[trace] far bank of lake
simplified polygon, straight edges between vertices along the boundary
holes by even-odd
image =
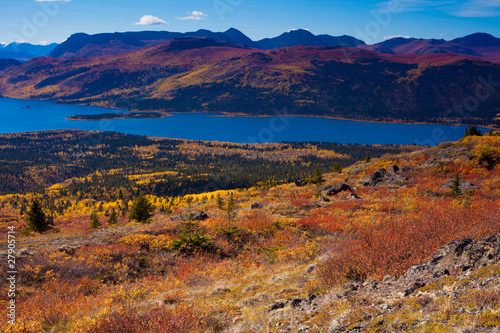
[[[414,144],[436,145],[445,141],[457,140],[464,136],[465,126],[429,125],[378,123],[295,116],[259,117],[223,116],[207,113],[173,113],[170,117],[158,118],[109,119],[97,121],[80,121],[68,120],[67,117],[78,115],[94,115],[108,113],[124,113],[128,111],[89,106],[56,104],[48,101],[24,100],[5,98],[0,98],[0,133],[27,132],[44,130],[71,129],[113,131],[131,134],[170,138],[245,143],[295,141],[322,141],[344,143],[375,144]]]

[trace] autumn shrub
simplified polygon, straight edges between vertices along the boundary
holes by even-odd
[[[99,303],[99,298],[95,297],[98,289],[89,279],[78,279],[74,280],[60,279],[53,279],[38,285],[37,288],[28,292],[21,290],[19,295],[16,299],[16,325],[4,331],[2,327],[2,332],[43,332],[53,327],[64,328],[73,320],[95,305]],[[0,311],[0,315],[4,315],[3,311]]]
[[[318,234],[325,234],[337,232],[341,232],[346,224],[341,218],[333,216],[325,215],[313,215],[311,216],[303,217],[296,222],[296,225],[303,229],[308,231],[312,231]]]
[[[276,229],[268,215],[261,211],[252,211],[246,215],[243,219],[241,223],[242,228],[252,234],[260,236],[267,236],[272,234]]]
[[[120,238],[119,242],[126,244],[139,246],[142,249],[146,250],[155,249],[168,250],[172,245],[172,239],[169,237],[164,235],[158,236],[147,234],[130,234],[132,235],[127,235]]]
[[[142,312],[132,308],[125,308],[118,311],[108,313],[86,327],[79,330],[79,332],[86,333],[114,333],[119,332],[123,333],[152,332],[158,333],[187,332],[221,332],[228,326],[226,310],[221,313],[216,309],[201,309],[194,306],[181,306],[171,309],[167,307],[158,307]]]
[[[436,201],[434,206],[418,212],[401,216],[387,217],[379,222],[353,225],[349,235],[329,246],[329,258],[320,266],[319,275],[323,283],[330,286],[348,280],[362,280],[370,276],[379,278],[386,274],[401,275],[412,265],[425,261],[440,247],[452,240],[466,238],[476,238],[500,232],[500,210],[498,205],[491,205],[491,201],[478,199],[469,206],[463,205],[454,200]]]
[[[20,281],[25,285],[35,285],[53,278],[74,279],[86,277],[98,280],[103,283],[117,283],[121,281],[133,281],[139,278],[155,273],[160,274],[164,273],[166,264],[171,260],[169,254],[162,250],[154,252],[143,250],[138,245],[117,244],[107,245],[83,246],[73,256],[63,252],[40,253],[28,258],[22,258],[19,262],[19,271]]]

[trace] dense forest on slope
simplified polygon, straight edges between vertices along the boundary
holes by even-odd
[[[388,153],[395,153],[416,149],[410,146],[347,145],[331,143],[302,143],[258,144],[254,145],[152,138],[109,132],[87,132],[75,130],[63,130],[21,134],[1,134],[0,140],[0,194],[38,192],[43,193],[49,186],[53,191],[47,191],[53,199],[58,196],[107,201],[132,198],[140,193],[161,196],[178,196],[218,190],[224,190],[289,182],[299,178],[310,177],[317,168],[323,171],[330,171],[334,162],[347,166],[369,155],[373,157]]]

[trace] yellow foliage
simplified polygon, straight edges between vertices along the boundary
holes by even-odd
[[[151,249],[162,249],[166,250],[170,248],[172,244],[172,239],[166,236],[161,235],[157,236],[146,234],[134,234],[128,235],[120,238],[119,242],[130,245],[134,245],[138,246],[142,248]]]

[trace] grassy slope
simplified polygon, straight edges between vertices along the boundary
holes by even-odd
[[[458,275],[426,287],[423,291],[436,295],[430,300],[417,292],[406,298],[400,295],[336,297],[356,269],[366,280],[379,279],[388,274],[399,276],[412,265],[424,261],[448,241],[469,237],[476,238],[500,232],[500,168],[489,170],[477,164],[486,155],[500,158],[500,137],[474,137],[461,142],[402,155],[387,155],[367,163],[358,163],[341,174],[327,174],[325,184],[346,181],[362,199],[348,201],[346,193],[340,193],[328,202],[318,201],[316,186],[296,187],[293,183],[268,189],[256,188],[235,192],[237,214],[233,224],[242,228],[229,239],[219,229],[226,226],[225,213],[215,208],[215,198],[196,203],[176,202],[172,215],[203,209],[211,218],[201,222],[202,231],[212,238],[220,252],[190,256],[179,255],[173,248],[172,240],[179,236],[179,222],[170,220],[168,215],[157,213],[149,225],[127,224],[121,217],[117,227],[106,226],[106,217],[99,217],[104,225],[99,231],[88,229],[88,215],[66,216],[55,221],[62,232],[18,238],[18,246],[26,249],[18,262],[19,272],[18,323],[31,327],[30,333],[52,328],[66,332],[114,332],[118,329],[131,332],[166,331],[218,332],[226,329],[232,332],[325,332],[330,326],[352,328],[364,322],[366,331],[427,331],[454,332],[466,328],[489,332],[500,323],[498,296],[498,264],[471,273],[468,282]],[[407,167],[407,185],[364,187],[358,184],[363,177],[381,167],[396,164]],[[456,174],[482,188],[457,198],[450,197],[450,191],[439,188]],[[454,297],[439,291],[453,290],[458,281],[466,282]],[[285,302],[301,298],[298,308]],[[264,206],[259,209],[249,208],[256,200]],[[280,302],[284,304],[271,312],[269,307]],[[11,212],[5,207],[1,213],[5,218]],[[61,251],[61,245],[79,247]],[[227,193],[219,193],[227,200]]]

